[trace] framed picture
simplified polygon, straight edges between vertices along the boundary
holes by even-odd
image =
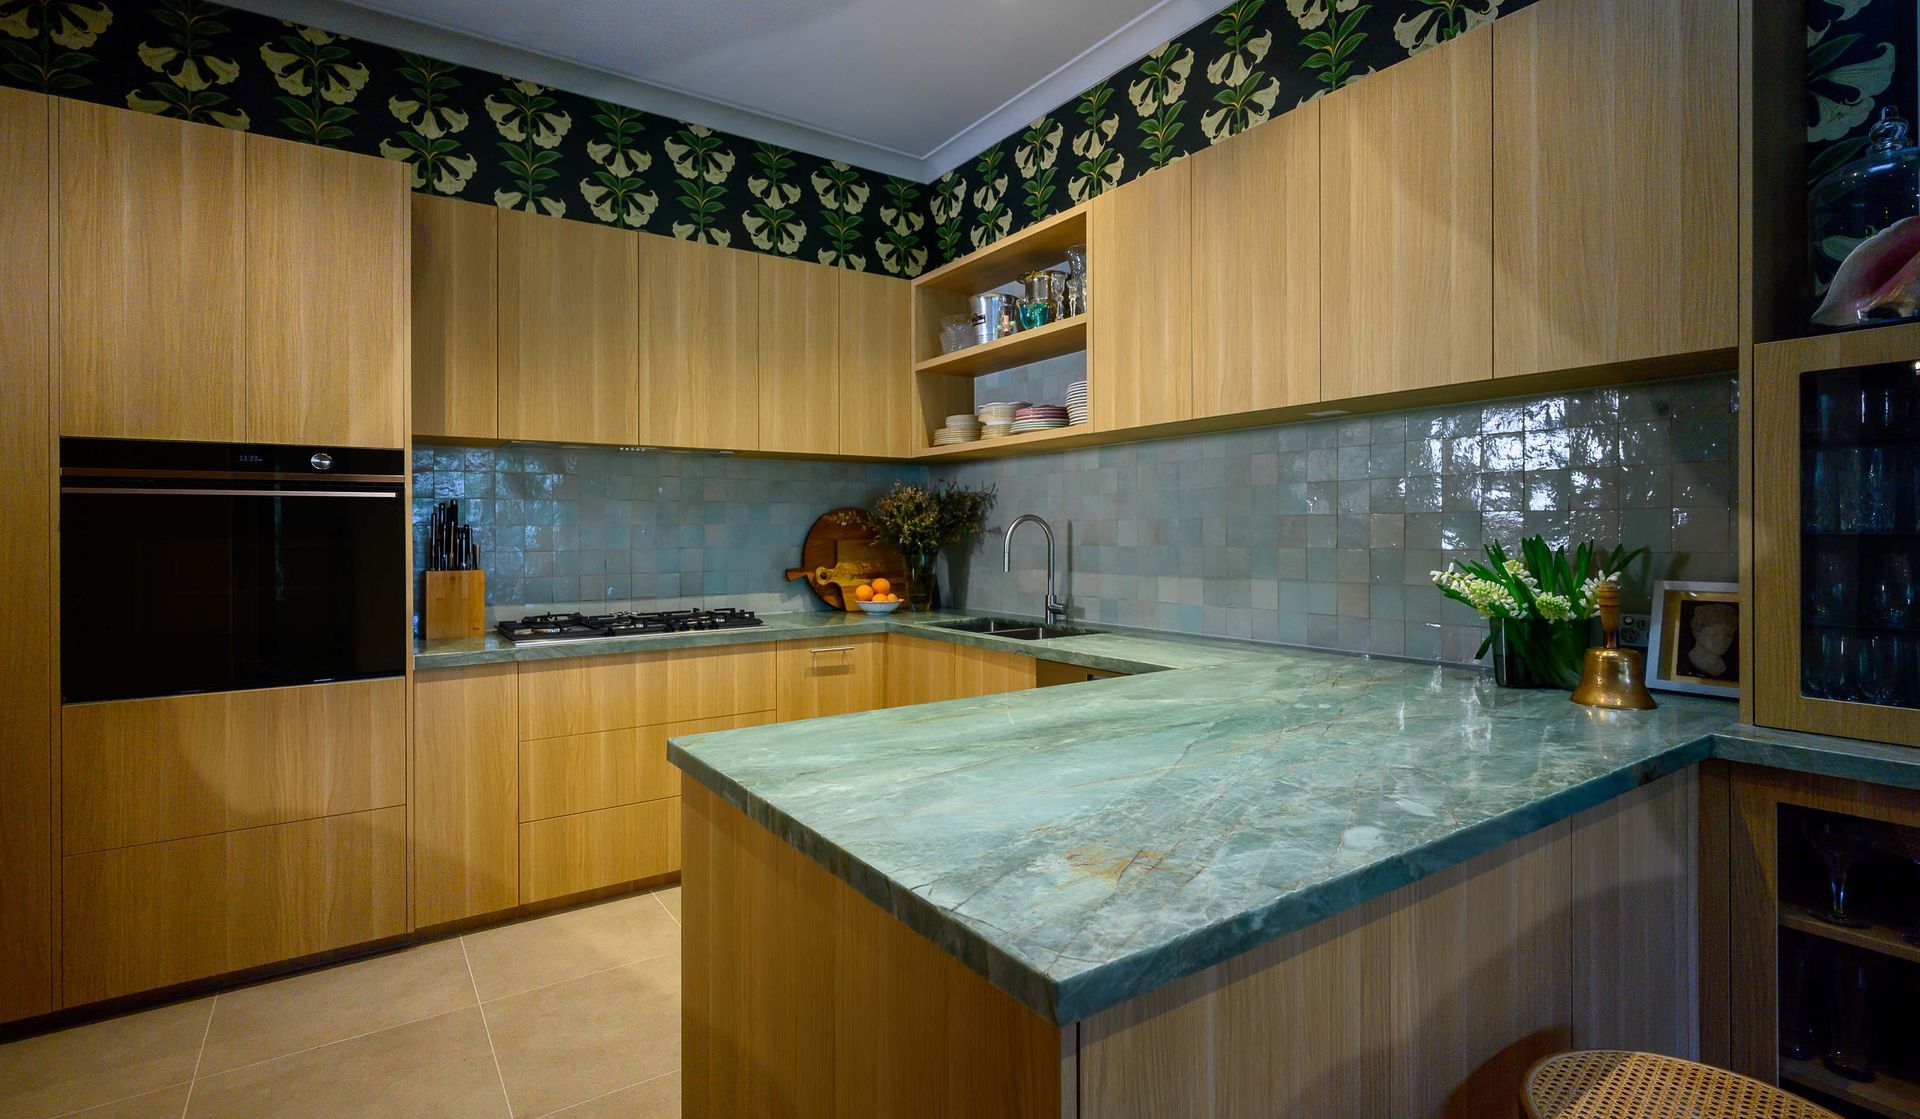
[[[1735,583],[1662,581],[1654,585],[1648,649],[1648,687],[1656,689],[1733,698],[1739,696],[1739,587]]]

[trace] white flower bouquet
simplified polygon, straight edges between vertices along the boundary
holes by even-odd
[[[1596,588],[1603,582],[1617,582],[1625,568],[1648,550],[1643,547],[1628,553],[1622,545],[1604,554],[1589,540],[1573,551],[1550,548],[1540,536],[1521,541],[1521,558],[1510,557],[1497,541],[1486,545],[1487,563],[1455,561],[1448,569],[1430,572],[1433,582],[1446,596],[1470,606],[1489,621],[1489,634],[1476,656],[1495,650],[1497,676],[1502,684],[1573,687],[1591,636],[1589,620],[1597,614]]]

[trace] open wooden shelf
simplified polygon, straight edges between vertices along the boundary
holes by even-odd
[[[1063,262],[1068,247],[1087,242],[1087,204],[1082,204],[1011,234],[1003,239],[923,275],[913,282],[916,289],[930,289],[970,296],[1002,286],[1033,270]]]
[[[1920,1084],[1881,1073],[1872,1082],[1862,1083],[1849,1080],[1830,1071],[1816,1058],[1804,1061],[1795,1060],[1782,1056],[1779,1063],[1781,1081],[1802,1086],[1893,1119],[1920,1119]]]
[[[1111,441],[1109,436],[1095,430],[1090,423],[1067,427],[979,440],[974,442],[926,448],[916,453],[915,459],[963,459],[1000,457],[1032,451],[1068,449],[1079,446],[1094,445]]]
[[[1912,963],[1920,963],[1920,947],[1907,942],[1904,938],[1904,929],[1874,923],[1862,928],[1847,928],[1833,925],[1820,919],[1810,907],[1783,902],[1780,915],[1780,925],[1800,932]]]
[[[968,377],[977,377],[1083,350],[1087,347],[1088,315],[1083,314],[920,362],[914,367],[916,372]]]

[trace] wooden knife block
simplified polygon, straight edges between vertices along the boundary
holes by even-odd
[[[484,571],[479,570],[425,571],[424,637],[430,640],[484,636],[486,629],[486,600]]]

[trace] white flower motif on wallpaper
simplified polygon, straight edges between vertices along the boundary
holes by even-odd
[[[861,234],[861,214],[871,193],[871,188],[854,168],[842,161],[833,161],[813,171],[810,180],[822,208],[822,233],[830,243],[815,254],[820,263],[864,270],[866,257],[852,251]]]
[[[167,29],[159,42],[143,40],[136,51],[141,63],[161,78],[126,93],[126,103],[129,109],[245,130],[252,124],[246,112],[232,105],[230,97],[215,87],[230,85],[242,74],[237,59],[214,54],[229,29],[220,18],[224,10],[200,0],[173,0],[159,8],[161,25]]]
[[[790,255],[797,251],[807,233],[807,224],[799,218],[795,207],[802,196],[801,186],[788,180],[798,165],[791,149],[765,143],[757,144],[753,158],[761,169],[747,180],[748,191],[758,202],[743,216],[742,222],[756,247]]]
[[[1069,182],[1069,198],[1075,205],[1118,185],[1124,172],[1124,155],[1115,148],[1113,142],[1120,124],[1119,114],[1106,112],[1114,92],[1108,83],[1102,82],[1082,95],[1075,110],[1087,127],[1074,138],[1071,152],[1078,157],[1074,175]]]
[[[642,174],[652,166],[653,156],[639,146],[645,118],[640,111],[601,101],[592,121],[603,129],[599,138],[588,141],[585,151],[599,169],[581,180],[578,187],[591,212],[601,221],[634,229],[644,227],[658,206],[658,193],[645,189]]]
[[[503,141],[499,146],[506,159],[504,167],[513,186],[495,189],[494,198],[496,206],[565,216],[566,201],[546,195],[547,185],[559,174],[554,165],[562,158],[556,149],[572,127],[572,115],[558,108],[558,102],[548,87],[522,80],[510,80],[505,87],[485,99],[484,105]]]
[[[1215,107],[1202,115],[1201,130],[1210,142],[1220,142],[1268,119],[1280,90],[1279,80],[1258,69],[1272,47],[1272,31],[1256,32],[1255,18],[1267,0],[1243,0],[1224,10],[1214,29],[1229,49],[1210,63],[1206,71],[1207,81],[1220,88],[1213,97]]]
[[[1418,53],[1482,25],[1493,21],[1498,15],[1502,0],[1441,0],[1418,0],[1424,7],[1420,10],[1402,15],[1396,19],[1394,27],[1395,41],[1411,54]]]
[[[388,99],[388,112],[405,126],[398,136],[382,139],[378,147],[383,157],[411,164],[413,189],[430,189],[439,194],[456,195],[463,191],[478,168],[477,158],[462,151],[459,136],[470,126],[470,113],[449,104],[448,98],[460,85],[457,67],[421,55],[402,53],[403,64],[395,73],[410,84],[409,96],[395,95]]]
[[[1288,11],[1302,29],[1311,30],[1321,27],[1333,13],[1351,11],[1361,0],[1286,0]]]
[[[261,45],[260,53],[281,88],[298,97],[317,92],[322,99],[332,104],[343,105],[353,101],[370,78],[368,66],[344,61],[344,56],[331,52],[311,52],[294,49],[276,50],[273,42]],[[297,38],[313,47],[326,48],[343,41],[329,33],[312,28],[297,28]]]
[[[664,148],[675,171],[684,213],[683,219],[672,225],[675,237],[726,246],[731,243],[732,233],[718,225],[724,211],[725,182],[736,164],[736,156],[711,129],[696,125],[687,125],[664,142]]]
[[[1815,106],[1815,120],[1808,128],[1808,140],[1816,143],[1840,140],[1865,124],[1874,111],[1877,98],[1891,86],[1896,64],[1896,50],[1892,43],[1883,41],[1874,57],[1829,67],[1810,74],[1809,91]],[[1809,34],[1809,57],[1817,64],[1822,55],[1819,49],[1832,27]],[[1851,91],[1851,96],[1835,96],[1827,86],[1840,87],[1840,91]]]

